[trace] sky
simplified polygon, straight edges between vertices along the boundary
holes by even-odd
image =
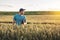
[[[60,0],[0,0],[0,11],[17,11],[21,8],[27,9],[25,10],[27,11],[60,11]]]

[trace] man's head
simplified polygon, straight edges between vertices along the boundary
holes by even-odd
[[[24,14],[25,10],[26,9],[20,8],[19,12],[22,16]]]

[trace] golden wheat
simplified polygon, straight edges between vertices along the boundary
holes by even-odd
[[[36,24],[38,25],[34,24],[28,24],[23,27],[17,27],[16,25],[12,26],[14,25],[11,25],[7,24],[9,25],[0,24],[0,40],[60,40],[60,25],[54,24]]]
[[[27,19],[27,22],[31,22],[33,24],[28,24],[23,27],[21,26],[18,27],[18,26],[7,23],[8,24],[4,23],[0,23],[0,40],[60,40],[60,16],[58,15],[54,15],[56,16],[50,15],[51,16],[47,15],[31,15],[33,16],[29,15],[26,15]],[[0,16],[0,21],[1,21],[8,22],[6,21],[10,22],[11,21],[12,23],[13,17],[14,16],[10,16],[9,15],[5,16]]]

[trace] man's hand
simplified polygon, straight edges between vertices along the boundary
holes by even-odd
[[[13,20],[13,26],[15,24],[15,20]]]
[[[24,23],[25,26],[27,23]]]

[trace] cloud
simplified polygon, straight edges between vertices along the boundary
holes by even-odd
[[[0,5],[0,7],[14,7],[11,5]]]
[[[46,10],[44,11],[48,10],[46,11],[51,10],[60,10],[60,0],[0,0],[0,10],[13,11],[18,11],[20,7],[21,8],[24,8],[28,11],[41,11],[44,10],[42,11]]]

